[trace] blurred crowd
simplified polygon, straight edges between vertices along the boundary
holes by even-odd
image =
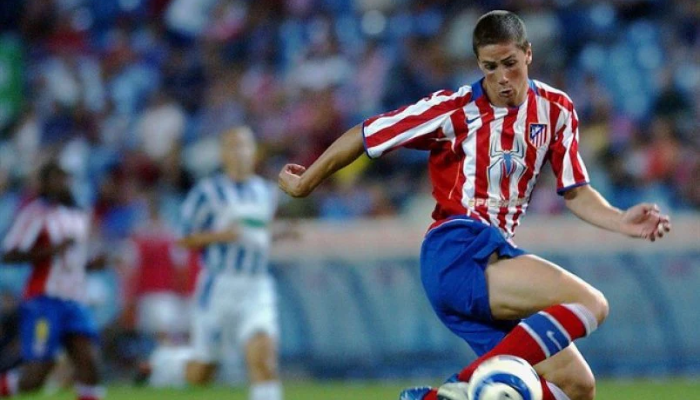
[[[146,212],[145,197],[155,196],[168,220],[176,220],[178,202],[194,180],[217,168],[217,136],[229,128],[248,123],[255,129],[261,144],[260,173],[273,179],[284,162],[309,163],[344,130],[371,115],[404,105],[442,88],[456,88],[480,77],[471,49],[471,30],[478,15],[491,8],[506,8],[518,12],[525,20],[535,56],[531,76],[567,91],[575,101],[580,118],[583,153],[596,185],[622,208],[641,195],[675,209],[694,208],[700,204],[698,127],[700,112],[700,4],[693,0],[629,0],[609,1],[541,0],[461,1],[365,0],[6,0],[2,5],[0,52],[4,88],[0,89],[0,187],[5,196],[23,195],[35,169],[45,158],[56,157],[74,174],[77,194],[82,204],[94,206],[106,237],[125,237]],[[287,215],[339,219],[410,212],[412,201],[426,195],[424,153],[399,152],[374,163],[360,161],[309,201],[289,203],[283,210]],[[562,207],[552,190],[539,189],[532,204],[533,212],[558,213]]]
[[[197,267],[195,258],[171,247],[181,200],[194,181],[218,168],[218,137],[227,130],[245,123],[253,128],[260,142],[260,174],[272,179],[286,162],[309,164],[343,131],[370,116],[413,102],[436,90],[460,87],[481,77],[471,47],[471,31],[478,16],[491,9],[504,8],[517,12],[525,20],[535,56],[530,76],[568,92],[576,104],[581,123],[581,149],[594,183],[616,206],[625,207],[642,198],[675,210],[700,209],[700,3],[696,0],[496,0],[492,1],[408,0],[5,0],[0,3],[0,232],[4,232],[18,208],[34,194],[36,168],[49,159],[57,159],[72,174],[78,203],[94,209],[96,238],[117,256],[126,285],[125,297],[165,288],[187,296]],[[405,150],[372,162],[361,158],[307,200],[283,203],[282,216],[339,219],[392,215],[411,216],[430,202],[424,153]],[[545,173],[529,209],[535,213],[556,214],[564,211],[550,175]],[[168,282],[145,278],[133,272],[138,265],[154,263],[150,253],[166,251],[171,258],[157,257],[159,276],[168,276]],[[138,313],[129,302],[113,307],[127,310],[121,322],[133,325]],[[109,289],[95,289],[95,303]]]

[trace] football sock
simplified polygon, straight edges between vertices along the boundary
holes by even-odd
[[[77,394],[77,400],[100,400],[104,399],[106,392],[103,386],[95,385],[86,385],[77,383],[75,387]]]
[[[194,352],[192,348],[188,346],[159,346],[149,357],[148,365],[150,368],[150,373],[148,376],[147,383],[152,386],[159,387],[182,387],[187,384],[186,375],[186,370],[188,362],[194,359]]]
[[[431,389],[429,392],[424,395],[423,400],[437,400],[437,388],[433,388],[435,389]]]
[[[0,398],[7,398],[11,397],[17,393],[18,391],[19,376],[18,372],[14,370],[11,370],[4,373],[0,374]]]
[[[560,304],[548,308],[530,316],[522,321],[498,344],[494,348],[477,359],[458,374],[459,380],[468,382],[476,368],[485,360],[494,356],[507,354],[523,358],[533,366],[564,349],[574,340],[589,335],[597,328],[597,321],[593,314],[585,307],[580,304]]]
[[[268,381],[252,384],[250,389],[249,396],[249,400],[282,400],[282,384],[278,381]]]

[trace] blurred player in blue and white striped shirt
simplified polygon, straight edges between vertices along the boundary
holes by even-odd
[[[223,172],[202,180],[189,193],[182,207],[182,236],[179,245],[200,250],[204,267],[199,277],[194,299],[191,338],[191,348],[186,356],[185,379],[192,384],[205,384],[212,380],[225,349],[240,349],[245,358],[251,383],[250,400],[282,400],[282,390],[278,377],[276,344],[279,330],[274,282],[268,272],[269,249],[272,240],[271,225],[277,206],[277,186],[254,174],[256,143],[252,131],[245,126],[223,133],[221,140],[221,157]],[[154,360],[152,380],[156,379],[158,364],[166,364],[166,368],[179,368],[167,361],[160,363]]]

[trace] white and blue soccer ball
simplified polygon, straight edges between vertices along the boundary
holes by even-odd
[[[474,372],[469,382],[468,393],[469,400],[541,400],[543,395],[538,375],[530,364],[522,358],[508,355],[499,355],[486,360]]]

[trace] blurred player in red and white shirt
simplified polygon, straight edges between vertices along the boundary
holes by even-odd
[[[196,271],[191,271],[193,262],[199,261],[197,257],[191,257],[189,251],[176,245],[178,238],[173,228],[161,218],[156,199],[151,197],[148,204],[149,219],[136,229],[127,242],[123,255],[125,267],[125,280],[123,297],[125,302],[124,321],[128,327],[137,329],[141,333],[165,340],[174,341],[186,334],[189,329],[190,314],[188,297],[192,292],[192,288],[197,275]]]
[[[437,205],[433,213],[434,222],[424,239],[421,251],[421,278],[428,297],[437,315],[448,328],[465,340],[480,357],[439,389],[415,388],[402,392],[401,400],[435,400],[439,395],[444,399],[466,399],[465,385],[478,365],[489,357],[505,354],[521,357],[533,365],[541,377],[544,400],[592,399],[595,393],[595,382],[589,366],[571,341],[589,334],[607,317],[608,304],[603,294],[579,278],[551,263],[517,248],[510,239],[526,210],[532,190],[544,164],[549,162],[557,179],[557,189],[571,212],[592,225],[633,237],[654,241],[670,230],[669,217],[661,214],[656,205],[643,203],[624,211],[611,206],[590,184],[586,169],[578,151],[579,121],[572,101],[565,93],[528,77],[533,54],[522,20],[510,11],[493,11],[481,16],[474,29],[473,49],[484,78],[453,91],[442,90],[406,107],[370,118],[343,134],[308,168],[295,164],[287,164],[279,174],[279,184],[284,191],[295,197],[306,197],[325,179],[366,152],[371,159],[401,147],[430,151],[429,172]]]
[[[50,162],[42,168],[39,175],[39,197],[21,209],[3,242],[3,262],[14,263],[30,263],[32,269],[24,291],[24,297],[20,306],[20,332],[23,363],[19,371],[11,371],[0,375],[0,398],[9,397],[19,392],[35,391],[41,387],[54,364],[58,352],[63,346],[75,367],[76,390],[78,400],[96,400],[104,398],[104,390],[99,384],[96,354],[94,343],[97,338],[96,326],[88,308],[84,304],[86,289],[86,270],[88,266],[88,249],[90,222],[90,214],[77,206],[70,191],[68,175],[56,163]]]

